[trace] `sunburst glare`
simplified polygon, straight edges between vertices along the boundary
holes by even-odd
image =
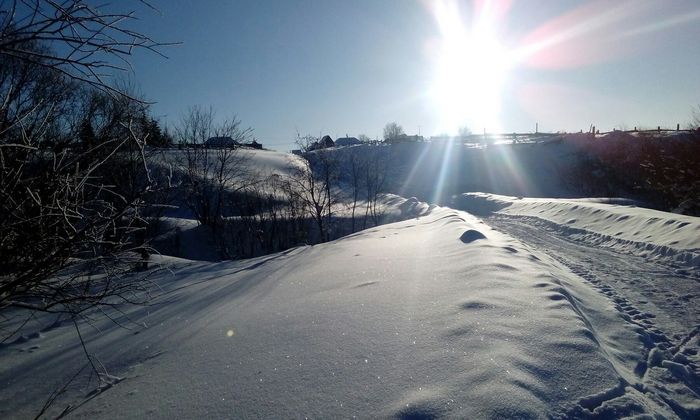
[[[432,10],[440,31],[441,37],[437,52],[435,73],[430,95],[439,114],[439,124],[441,132],[456,134],[460,127],[466,126],[475,131],[485,129],[491,132],[499,132],[501,128],[499,116],[500,112],[502,89],[511,64],[510,52],[499,42],[496,32],[496,21],[491,2],[486,2],[477,10],[471,24],[467,24],[457,3],[453,1],[438,1],[433,4]]]

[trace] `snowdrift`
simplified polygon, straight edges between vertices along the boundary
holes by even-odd
[[[183,215],[186,217],[162,217],[158,219],[158,230],[162,233],[150,243],[159,254],[199,261],[219,262],[221,258],[209,227],[201,225],[197,221],[187,217],[186,209],[179,209],[173,213]],[[381,224],[391,223],[417,217],[426,214],[431,210],[431,206],[413,197],[407,199],[393,194],[383,194],[379,199],[382,213],[380,220]],[[350,231],[351,204],[338,202],[334,208],[336,229]],[[356,220],[358,231],[361,226],[365,201],[358,201]]]
[[[610,247],[617,250],[664,261],[700,276],[700,218],[636,207],[634,201],[623,199],[547,199],[512,197],[481,193],[466,193],[454,198],[455,207],[475,214],[484,215],[495,213],[502,216],[521,217],[531,218],[573,238],[600,246]]]
[[[700,409],[679,378],[697,354],[697,337],[674,351],[686,359],[658,351],[651,365],[671,374],[663,399],[643,391],[649,387],[643,334],[620,320],[610,301],[545,255],[490,228],[468,213],[434,207],[429,215],[364,231],[326,244],[301,247],[251,260],[213,264],[163,259],[168,269],[156,278],[161,290],[151,306],[109,313],[127,329],[101,318],[80,327],[91,354],[97,355],[110,374],[110,385],[97,394],[84,384],[90,369],[85,369],[58,398],[48,413],[56,415],[69,404],[80,405],[72,414],[78,418],[247,418],[356,417],[431,418],[442,416],[464,418],[528,418],[632,415],[649,412],[674,417],[673,406],[695,415]],[[23,337],[0,347],[0,416],[34,417],[51,392],[66,383],[86,362],[71,323],[55,324],[53,319],[35,319],[23,328]],[[406,208],[419,206],[411,199]]]

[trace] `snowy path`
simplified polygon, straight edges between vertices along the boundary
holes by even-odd
[[[699,366],[697,342],[700,329],[700,277],[695,273],[665,265],[658,261],[600,246],[587,242],[579,235],[571,235],[571,231],[536,217],[506,215],[497,213],[484,220],[493,228],[516,238],[544,253],[568,268],[610,300],[622,319],[636,330],[644,347],[634,371],[639,378],[639,388],[653,397],[658,397],[671,407],[679,417],[698,415]],[[612,395],[612,399],[620,396],[620,392]]]

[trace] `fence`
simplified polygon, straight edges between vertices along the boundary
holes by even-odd
[[[440,142],[450,142],[462,144],[485,144],[508,143],[516,144],[521,143],[540,143],[554,140],[568,134],[577,134],[567,132],[547,133],[535,131],[527,133],[494,133],[472,134],[452,137],[446,136],[435,136],[430,138],[429,142],[439,143]],[[601,136],[613,133],[644,134],[662,134],[685,133],[695,133],[699,130],[687,129],[681,129],[678,123],[675,129],[669,128],[663,128],[659,126],[655,129],[647,129],[641,130],[636,127],[632,130],[622,130],[614,129],[611,131],[600,132],[593,124],[585,134]],[[584,134],[583,130],[579,130],[578,134]]]

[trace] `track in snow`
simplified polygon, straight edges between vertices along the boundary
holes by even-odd
[[[636,371],[644,392],[656,394],[653,390],[660,376],[667,376],[683,388],[683,393],[690,391],[691,400],[700,393],[700,361],[697,344],[700,340],[700,278],[697,274],[665,265],[656,261],[583,242],[578,237],[572,238],[555,225],[534,217],[495,214],[484,219],[487,224],[528,244],[558,261],[611,300],[623,320],[631,324],[638,330],[645,348]],[[676,404],[673,398],[657,395],[662,400],[681,418],[693,418],[697,413],[692,402],[689,412],[686,404]],[[658,360],[658,354],[663,354],[662,360]]]

